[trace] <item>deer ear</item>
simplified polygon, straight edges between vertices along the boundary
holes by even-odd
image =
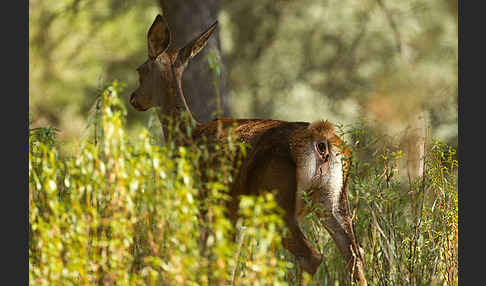
[[[149,58],[154,59],[159,55],[167,50],[170,42],[170,31],[166,19],[159,14],[156,17],[148,32],[148,54]]]
[[[181,49],[180,49],[175,63],[178,67],[187,64],[187,62],[200,52],[206,45],[209,38],[215,29],[219,21],[215,21],[207,30],[194,39]]]

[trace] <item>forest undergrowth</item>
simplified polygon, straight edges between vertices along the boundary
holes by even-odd
[[[240,204],[240,219],[235,226],[228,219],[224,205],[236,170],[248,147],[229,137],[226,144],[214,145],[193,141],[189,136],[192,127],[187,125],[186,132],[170,132],[165,145],[147,128],[135,138],[128,136],[125,128],[126,112],[124,102],[119,98],[120,84],[115,82],[101,92],[88,119],[90,135],[76,143],[70,152],[61,151],[62,142],[56,140],[57,129],[47,127],[29,128],[29,285],[296,285],[299,271],[294,257],[282,247],[282,234],[286,231],[272,191],[260,197],[243,197]],[[381,135],[361,122],[339,128],[352,151],[351,177],[348,196],[356,235],[363,251],[367,278],[370,285],[458,285],[458,197],[456,152],[452,147],[432,138],[427,138],[423,174],[415,179],[410,179],[402,165],[406,156],[390,136]],[[325,258],[313,278],[304,274],[302,285],[352,285],[340,253],[326,230],[321,227],[311,212],[301,224],[307,236]],[[181,130],[174,121],[175,130]]]

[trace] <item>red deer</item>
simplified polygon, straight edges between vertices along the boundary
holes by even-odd
[[[365,278],[363,260],[353,232],[347,197],[347,163],[342,164],[342,159],[350,156],[350,151],[343,145],[343,141],[335,134],[332,124],[327,121],[318,121],[313,123],[299,122],[290,122],[268,119],[245,119],[223,118],[204,124],[197,122],[192,134],[195,138],[204,136],[218,140],[221,133],[234,132],[241,141],[249,144],[250,148],[241,165],[230,192],[232,199],[228,207],[228,213],[233,217],[237,212],[239,195],[257,194],[263,190],[278,190],[276,199],[280,207],[285,211],[284,220],[290,233],[284,240],[284,246],[296,257],[302,269],[313,275],[322,261],[322,256],[313,248],[300,229],[298,222],[308,211],[302,197],[303,193],[307,192],[313,203],[321,207],[318,215],[342,254],[355,278],[359,280],[361,285],[368,285]],[[148,60],[137,68],[139,75],[139,86],[130,96],[130,103],[137,111],[145,111],[152,107],[160,107],[159,116],[164,134],[168,123],[164,118],[168,116],[175,117],[186,111],[194,119],[182,93],[181,80],[184,69],[188,66],[188,61],[202,50],[216,26],[217,22],[210,26],[207,30],[180,49],[170,47],[171,35],[166,19],[158,14],[148,32]]]

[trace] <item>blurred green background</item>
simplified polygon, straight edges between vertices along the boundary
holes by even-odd
[[[185,82],[184,91],[197,118],[205,123],[213,117],[216,98],[214,84],[218,84],[223,100],[224,115],[236,117],[255,117],[302,121],[328,119],[335,123],[347,124],[362,119],[381,130],[391,133],[405,129],[413,118],[423,110],[432,136],[457,147],[458,41],[457,0],[414,0],[410,1],[388,0],[304,0],[212,1],[124,0],[29,0],[29,106],[34,126],[52,126],[60,129],[59,139],[67,142],[82,137],[86,130],[88,114],[100,90],[115,79],[126,84],[121,96],[127,106],[130,93],[136,88],[138,76],[135,69],[146,60],[146,33],[155,17],[163,9],[167,11],[176,46],[180,47],[217,19],[220,23],[213,41],[190,65],[184,76]],[[128,106],[128,129],[135,133],[149,122],[150,112],[140,113]],[[214,82],[212,72],[208,67],[208,59],[216,51],[223,69],[222,76]],[[209,90],[198,93],[198,89],[186,86],[192,84]]]

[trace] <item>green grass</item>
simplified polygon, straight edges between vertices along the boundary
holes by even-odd
[[[228,143],[208,149],[209,145],[188,141],[185,134],[173,133],[167,144],[161,146],[151,133],[145,130],[136,138],[128,138],[125,128],[126,109],[118,97],[120,85],[115,83],[102,92],[96,103],[96,109],[90,120],[90,137],[75,144],[70,152],[62,152],[62,144],[56,140],[56,130],[47,128],[29,129],[29,284],[37,285],[296,285],[299,271],[292,256],[281,245],[281,234],[285,229],[272,193],[259,197],[244,197],[240,205],[241,220],[234,227],[227,217],[224,205],[231,182],[245,147],[228,137]],[[370,285],[457,285],[457,163],[454,149],[440,142],[428,139],[424,175],[415,181],[408,181],[400,164],[406,158],[387,137],[381,136],[362,124],[356,124],[343,130],[352,141],[360,141],[358,145],[351,144],[353,153],[349,197],[356,234],[364,254],[367,279]],[[315,285],[352,285],[341,257],[331,238],[310,215],[302,224],[308,238],[324,255],[324,261],[312,279],[306,274],[302,284]],[[177,146],[178,140],[186,140],[185,148]],[[218,167],[206,169],[207,163]]]

